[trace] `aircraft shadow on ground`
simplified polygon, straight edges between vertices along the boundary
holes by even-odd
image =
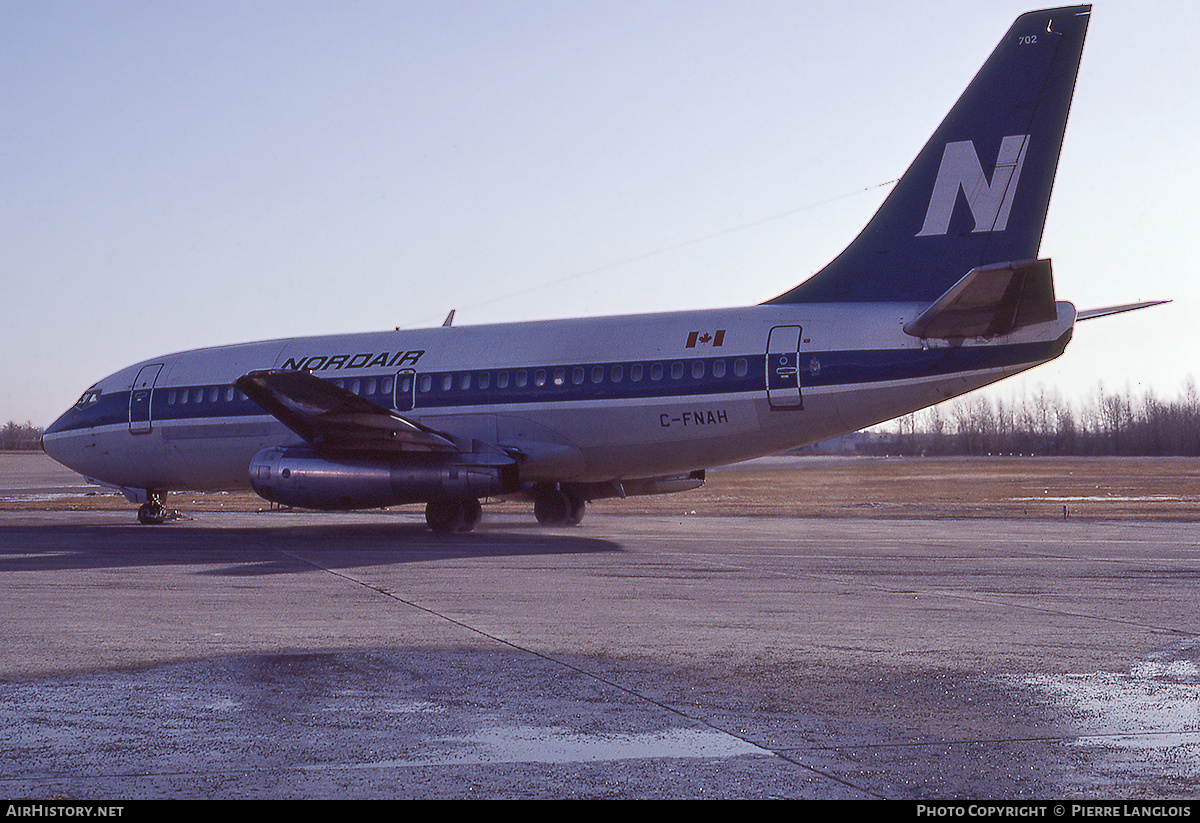
[[[292,573],[340,568],[404,564],[461,558],[605,553],[625,551],[614,541],[553,532],[532,533],[482,529],[470,533],[446,535],[430,533],[422,524],[401,522],[277,525],[263,527],[199,528],[183,523],[153,527],[136,524],[0,526],[0,572],[66,570],[176,565],[204,567],[197,574],[244,576]]]

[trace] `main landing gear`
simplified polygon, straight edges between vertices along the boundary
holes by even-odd
[[[480,502],[472,497],[467,499],[439,500],[427,502],[425,509],[426,521],[430,529],[436,533],[461,533],[473,531],[482,518],[482,508]]]
[[[547,485],[539,488],[534,493],[534,513],[538,523],[544,526],[574,526],[582,522],[586,509],[586,499],[578,493]],[[466,533],[474,530],[481,520],[482,508],[479,500],[471,498],[434,500],[425,505],[425,516],[428,527],[435,533]]]
[[[552,486],[541,488],[536,494],[534,500],[534,514],[540,525],[551,526],[577,526],[583,519],[586,509],[586,500],[582,497]]]

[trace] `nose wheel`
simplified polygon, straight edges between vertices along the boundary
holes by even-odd
[[[141,505],[138,510],[137,515],[139,522],[145,525],[158,525],[178,519],[179,515],[177,511],[167,508],[163,503],[163,498],[161,494],[151,493],[149,500]]]

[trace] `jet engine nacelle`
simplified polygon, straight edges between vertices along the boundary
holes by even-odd
[[[249,463],[250,482],[255,492],[265,499],[282,505],[324,510],[350,510],[438,500],[476,498],[511,492],[520,487],[515,462],[496,455],[448,454],[409,454],[386,458],[321,455],[309,447],[272,448],[259,451]]]

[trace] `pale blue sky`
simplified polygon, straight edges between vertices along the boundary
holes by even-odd
[[[4,286],[0,332],[0,418],[48,424],[92,382],[130,363],[172,350],[274,337],[435,325],[454,307],[458,324],[752,304],[783,292],[823,266],[855,235],[948,109],[1016,16],[1037,6],[1027,2],[830,3],[698,0],[287,2],[71,2],[0,0],[0,273]],[[1004,397],[1044,384],[1076,398],[1103,384],[1174,397],[1197,368],[1195,243],[1200,237],[1200,76],[1194,46],[1200,3],[1113,0],[1095,4],[1042,253],[1053,259],[1058,296],[1086,308],[1151,298],[1175,298],[1171,306],[1082,324],[1063,359],[992,390]]]

